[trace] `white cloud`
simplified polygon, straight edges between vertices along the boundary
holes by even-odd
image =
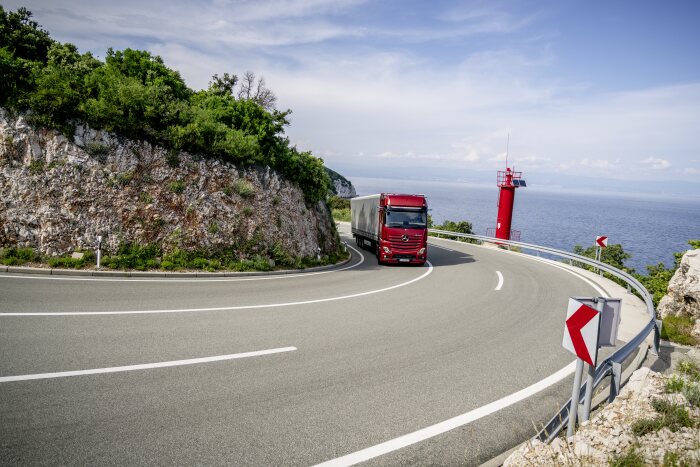
[[[602,159],[594,159],[584,158],[579,162],[580,166],[594,169],[602,171],[614,170],[620,168],[619,161],[613,161]]]
[[[663,170],[668,168],[671,166],[670,162],[664,159],[653,157],[649,157],[639,162],[642,164],[650,167],[655,170]]]
[[[25,5],[35,12],[35,18],[60,39],[103,53],[107,46],[147,48],[165,59],[168,65],[178,69],[191,87],[204,88],[214,73],[242,73],[249,69],[264,77],[279,99],[278,107],[294,109],[288,134],[293,144],[323,156],[328,164],[363,167],[392,163],[425,168],[451,168],[458,178],[461,171],[503,169],[506,141],[510,133],[509,164],[524,170],[577,174],[583,170],[604,177],[656,179],[662,176],[697,181],[697,169],[687,155],[697,155],[694,137],[700,116],[700,82],[642,88],[633,91],[599,92],[594,83],[573,81],[558,76],[559,58],[549,42],[527,34],[546,12],[519,12],[493,6],[492,1],[444,10],[431,6],[432,19],[412,29],[400,22],[347,21],[348,16],[364,2],[353,0],[284,1],[280,0],[244,1],[216,0],[212,3],[128,0],[99,4],[86,0],[65,0],[61,3],[11,0],[3,3],[7,9]],[[445,61],[443,43],[455,52]],[[478,41],[458,38],[479,33]],[[509,40],[489,42],[491,36]]]

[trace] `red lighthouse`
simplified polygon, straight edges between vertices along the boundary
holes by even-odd
[[[499,188],[499,196],[497,222],[495,237],[504,240],[520,240],[520,231],[511,231],[512,215],[515,192],[516,188],[526,186],[525,180],[521,178],[523,172],[516,172],[507,167],[506,170],[497,172],[497,185]]]

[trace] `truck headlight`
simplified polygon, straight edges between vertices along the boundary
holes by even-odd
[[[418,253],[420,255],[421,255],[425,254],[426,248],[424,247],[420,249]]]
[[[391,253],[391,251],[389,247],[385,246],[383,246],[383,249],[384,253],[389,254]]]

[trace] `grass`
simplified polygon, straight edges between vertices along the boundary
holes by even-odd
[[[153,202],[153,198],[149,193],[145,192],[141,192],[139,196],[139,200],[143,203],[147,204],[151,204]]]
[[[179,194],[183,193],[185,188],[185,183],[182,181],[175,181],[168,184],[168,188],[174,193]]]
[[[233,191],[239,195],[244,198],[248,198],[252,197],[255,193],[255,189],[253,185],[248,181],[244,179],[238,179],[233,186]]]
[[[9,266],[17,266],[27,264],[25,263],[37,262],[41,261],[41,256],[34,250],[30,248],[2,248],[0,251],[0,263]]]
[[[85,151],[92,156],[100,158],[106,157],[110,151],[110,146],[97,142],[92,141],[88,143],[85,147]]]
[[[608,462],[610,467],[643,467],[647,464],[645,464],[643,456],[637,450],[634,446],[632,448],[623,454],[617,455],[610,458]]]
[[[656,432],[663,428],[667,428],[675,433],[683,427],[690,427],[694,426],[694,422],[690,418],[690,416],[686,408],[678,404],[668,402],[662,399],[653,399],[652,406],[659,415],[653,419],[642,419],[636,422],[632,426],[632,431],[634,435],[640,437],[653,432]]]
[[[42,160],[35,160],[30,163],[29,168],[30,173],[35,174],[37,174],[43,172],[45,166],[44,165],[44,161]]]
[[[700,407],[700,369],[694,361],[690,360],[685,360],[680,362],[677,368],[679,375],[675,374],[666,382],[666,392],[671,393],[680,393],[684,395],[690,404],[696,407]]]
[[[661,338],[672,342],[684,345],[698,345],[699,343],[696,337],[692,335],[692,331],[695,321],[693,318],[686,316],[668,316],[662,319],[663,323],[661,333]]]
[[[171,271],[190,269],[212,271],[222,270],[243,271],[268,271],[278,268],[290,268],[299,269],[328,264],[334,264],[347,257],[347,253],[328,254],[319,260],[312,257],[294,257],[287,253],[281,245],[277,243],[261,253],[250,253],[245,257],[241,258],[234,255],[233,250],[224,250],[216,252],[198,251],[186,251],[177,249],[170,253],[164,254],[158,245],[141,245],[121,244],[117,254],[104,257],[101,264],[105,267],[112,269],[131,269],[138,270],[159,269]]]
[[[50,258],[46,261],[51,268],[74,269],[81,269],[86,266],[91,265],[95,263],[95,256],[93,252],[89,251],[88,252],[84,252],[83,257],[79,259],[71,256],[55,257]]]
[[[677,368],[678,372],[682,374],[687,376],[694,381],[700,381],[700,369],[695,361],[689,360],[684,360],[679,363]]]

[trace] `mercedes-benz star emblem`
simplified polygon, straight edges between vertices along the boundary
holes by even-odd
[[[409,241],[408,240],[408,237],[405,233],[402,237],[402,241],[405,242]]]

